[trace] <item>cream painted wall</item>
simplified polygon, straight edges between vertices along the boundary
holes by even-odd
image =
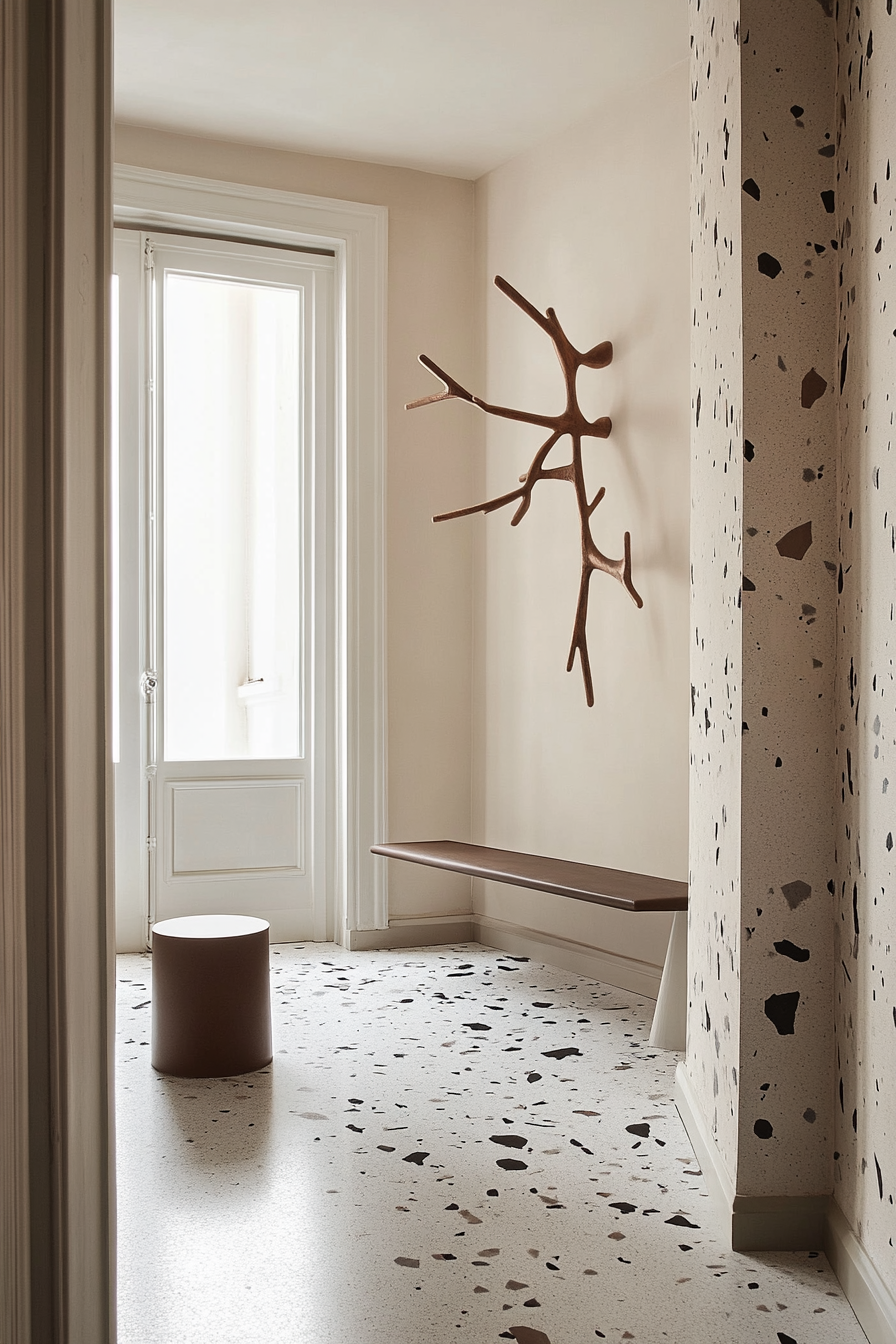
[[[493,402],[549,413],[563,409],[563,384],[548,337],[491,285],[500,273],[542,311],[551,305],[578,349],[612,339],[615,360],[606,371],[581,370],[577,385],[587,415],[611,415],[614,428],[608,441],[585,441],[589,489],[605,484],[608,494],[593,518],[596,543],[610,556],[621,556],[625,530],[632,533],[633,578],[646,603],[639,612],[619,584],[601,573],[592,577],[588,629],[597,703],[587,708],[580,670],[565,671],[579,580],[578,520],[570,484],[547,481],[536,486],[531,510],[516,529],[509,526],[511,510],[442,525],[475,539],[477,562],[474,737],[474,817],[478,841],[680,879],[687,878],[689,381],[688,72],[684,61],[644,87],[634,88],[595,117],[511,161],[476,183],[478,295],[483,299],[484,395]],[[665,915],[632,916],[508,886],[475,883],[474,908],[479,913],[656,965],[662,962],[670,923]],[[483,444],[475,489],[442,494],[442,508],[456,507],[513,489],[544,437],[539,429],[489,418],[479,424]],[[568,441],[555,449],[549,465],[568,461]]]
[[[465,379],[473,378],[473,183],[444,176],[189,137],[119,123],[115,133],[115,160],[137,166],[386,206],[389,211],[387,447],[387,575],[389,838],[470,837],[471,591],[471,541],[463,529],[433,527],[429,519],[447,500],[469,497],[472,411],[462,404],[437,408],[439,413],[405,413],[403,403],[432,390],[432,379],[415,361],[424,351]],[[390,863],[389,906],[392,917],[466,912],[470,907],[470,880],[433,869]]]

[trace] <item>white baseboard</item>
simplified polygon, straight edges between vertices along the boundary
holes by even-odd
[[[522,955],[589,978],[655,1000],[659,991],[662,967],[588,944],[479,914],[472,914],[473,938],[484,945],[494,947],[514,955]]]
[[[798,1250],[818,1250],[824,1248],[825,1222],[830,1201],[827,1194],[803,1196],[745,1196],[736,1194],[730,1176],[698,1105],[683,1061],[677,1066],[675,1082],[675,1100],[700,1168],[703,1173],[719,1230],[730,1243],[733,1250],[743,1251]]]
[[[654,1000],[658,994],[663,967],[636,960],[608,950],[478,914],[460,913],[449,915],[391,918],[387,929],[349,931],[343,944],[348,950],[359,951],[475,942],[515,955],[524,956]]]
[[[726,1236],[730,1228],[730,1215],[734,1201],[734,1187],[714,1140],[704,1122],[701,1111],[697,1105],[684,1061],[676,1067],[674,1099],[696,1159],[705,1180],[711,1208],[721,1234]]]
[[[390,920],[388,928],[380,929],[349,931],[343,944],[349,951],[359,951],[442,945],[476,941],[470,914],[407,918]]]
[[[859,1322],[871,1344],[896,1344],[896,1297],[881,1276],[838,1205],[831,1199],[825,1230],[824,1248],[830,1263]]]

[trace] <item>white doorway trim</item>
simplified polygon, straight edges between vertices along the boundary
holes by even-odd
[[[22,1344],[65,1340],[107,1344],[114,1336],[114,1293],[110,1002],[114,1004],[110,906],[106,891],[106,746],[104,628],[105,444],[108,425],[108,277],[110,266],[111,4],[96,0],[9,0],[0,8],[0,330],[0,988],[0,1338]]]
[[[291,246],[328,247],[336,253],[340,361],[341,419],[337,432],[336,609],[332,614],[336,669],[331,754],[334,765],[326,866],[333,884],[334,927],[330,936],[347,946],[350,933],[388,927],[387,893],[383,868],[370,853],[370,844],[387,832],[385,654],[385,392],[387,208],[119,165],[115,165],[113,183],[115,224],[169,229]]]

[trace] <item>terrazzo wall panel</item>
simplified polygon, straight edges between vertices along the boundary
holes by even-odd
[[[838,859],[835,973],[835,1035],[837,1070],[835,1082],[834,1189],[837,1200],[886,1281],[892,1285],[896,1271],[894,1200],[896,1196],[896,1092],[893,1063],[896,1046],[896,993],[889,963],[896,942],[893,791],[896,787],[896,713],[894,605],[896,590],[896,439],[893,426],[896,407],[896,283],[894,279],[896,172],[896,20],[890,0],[841,7],[839,16],[837,201],[840,244],[838,386],[842,386],[840,409],[841,467],[837,771],[836,782]]]
[[[692,671],[688,1074],[691,1088],[738,1196],[814,1195],[829,1190],[832,819],[832,694],[836,560],[833,363],[834,231],[832,225],[834,28],[825,6],[806,0],[782,8],[759,2],[713,5],[694,0],[691,7],[692,75],[692,293],[694,298],[692,464]]]
[[[736,1174],[739,1048],[741,624],[740,599],[742,526],[741,417],[742,392],[741,291],[739,4],[734,0],[691,0],[692,178],[691,182],[692,316],[691,598],[690,869],[688,1045],[686,1067],[695,1098],[730,1176]]]
[[[737,1191],[743,1195],[825,1195],[830,1187],[831,914],[834,624],[836,599],[836,487],[833,313],[837,247],[830,195],[834,186],[834,23],[817,0],[770,6],[765,0],[741,0],[741,209],[743,250],[744,538],[742,708],[740,1089]]]

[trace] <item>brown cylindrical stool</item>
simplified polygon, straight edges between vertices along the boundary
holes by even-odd
[[[254,1071],[272,1062],[272,1045],[269,970],[269,923],[258,918],[234,915],[176,917],[156,924],[152,930],[152,1065],[158,1072],[183,1077],[229,1076]]]

